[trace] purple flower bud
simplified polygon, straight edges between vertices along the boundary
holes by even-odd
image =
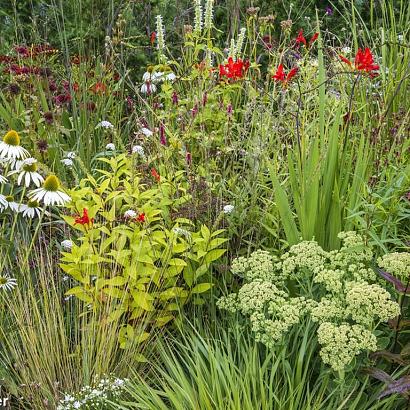
[[[161,145],[167,145],[166,137],[165,132],[165,128],[163,123],[162,121],[159,128],[160,134],[160,141]]]
[[[176,92],[177,91],[173,91],[172,98],[172,103],[175,105],[179,104],[178,103],[178,96]]]

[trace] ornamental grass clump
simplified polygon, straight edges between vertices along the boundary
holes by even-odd
[[[324,250],[314,241],[304,241],[293,246],[279,258],[272,256],[266,251],[255,251],[249,258],[240,257],[232,262],[232,272],[242,276],[246,282],[238,292],[221,298],[218,302],[219,307],[233,312],[238,311],[249,319],[257,340],[272,348],[276,345],[288,342],[283,336],[295,325],[304,326],[304,317],[318,324],[317,337],[321,347],[320,354],[323,362],[329,365],[342,376],[355,357],[366,351],[374,351],[378,349],[379,324],[400,315],[399,304],[392,300],[389,292],[376,283],[376,275],[370,266],[373,256],[372,251],[360,236],[354,232],[342,232],[338,236],[342,243],[341,249],[328,252]]]

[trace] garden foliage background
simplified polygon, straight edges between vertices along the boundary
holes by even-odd
[[[410,341],[409,337],[410,251],[410,105],[410,61],[409,48],[410,4],[405,0],[166,0],[0,0],[0,345],[0,396],[11,409],[78,409],[296,409],[405,409],[410,403]]]

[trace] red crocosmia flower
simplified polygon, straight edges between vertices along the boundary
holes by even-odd
[[[367,48],[363,50],[359,48],[355,58],[355,65],[356,69],[368,72],[373,72],[378,70],[379,69],[379,65],[375,64],[374,61],[373,56],[369,48]]]
[[[74,225],[77,224],[84,225],[82,226],[87,225],[88,227],[94,223],[94,218],[89,218],[88,213],[88,211],[85,207],[83,210],[83,215],[81,216],[78,215],[75,219]]]
[[[137,222],[141,222],[141,223],[145,222],[145,213],[140,213],[137,217],[137,219],[136,217]]]
[[[359,48],[356,54],[354,62],[354,68],[359,71],[367,73],[372,77],[377,76],[377,72],[380,66],[374,63],[374,58],[369,48],[363,50]],[[343,56],[339,55],[340,59],[345,63],[349,65],[349,67],[353,67],[353,63]]]
[[[102,94],[106,92],[107,88],[105,84],[101,82],[98,82],[90,88],[91,92],[92,92],[95,94]]]
[[[288,82],[297,74],[298,70],[298,69],[299,68],[295,67],[291,69],[286,77],[286,82]]]
[[[352,66],[352,65],[351,61],[347,59],[347,58],[342,55],[339,55],[339,57],[343,63],[344,62],[346,64],[348,64],[351,68]]]
[[[309,47],[312,46],[313,43],[318,39],[319,33],[315,32],[311,39],[310,39],[309,43]]]
[[[297,38],[296,39],[296,44],[299,45],[302,43],[306,46],[305,47],[307,46],[307,42],[303,34],[303,29],[301,29],[298,34]]]
[[[157,32],[153,31],[150,36],[150,41],[152,47],[156,39],[156,33]]]
[[[277,68],[276,72],[273,76],[272,78],[276,80],[274,81],[284,81],[286,80],[286,76],[284,70],[283,64],[279,64],[278,68]]]
[[[249,67],[249,61],[244,61],[238,58],[235,62],[232,57],[228,57],[228,63],[224,65],[221,64],[219,67],[219,73],[220,77],[226,77],[229,79],[235,80],[243,78],[247,71]]]
[[[155,168],[151,168],[151,175],[155,178],[157,182],[160,182],[160,175],[156,170]]]
[[[291,79],[295,77],[298,71],[297,67],[292,68],[287,75],[285,72],[282,64],[280,64],[276,72],[272,77],[276,82],[281,82],[285,87]]]

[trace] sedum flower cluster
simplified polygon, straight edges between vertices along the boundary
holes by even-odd
[[[111,399],[118,397],[123,391],[128,380],[118,378],[112,375],[110,375],[96,379],[93,385],[84,386],[77,394],[65,394],[64,398],[59,403],[56,410],[90,409],[99,409],[104,408],[105,401]]]
[[[399,315],[400,311],[399,305],[391,299],[389,292],[376,283],[376,276],[370,265],[373,258],[372,250],[367,246],[362,237],[354,232],[343,232],[338,235],[342,243],[340,249],[327,252],[315,241],[305,241],[293,246],[279,258],[265,251],[257,250],[248,257],[239,257],[232,262],[232,272],[244,278],[246,283],[237,292],[221,298],[218,302],[218,306],[231,312],[239,312],[248,318],[257,340],[271,347],[285,340],[284,336],[294,325],[301,324],[303,317],[308,317],[318,324],[317,336],[321,349],[320,353],[322,360],[336,371],[342,371],[359,353],[377,350],[377,338],[373,332],[379,324]],[[383,259],[383,264],[388,265],[391,260],[387,254]]]
[[[404,252],[399,253],[395,252],[393,253],[387,254],[377,260],[379,266],[386,271],[394,276],[395,276],[403,280],[409,277],[410,271],[410,253]]]

